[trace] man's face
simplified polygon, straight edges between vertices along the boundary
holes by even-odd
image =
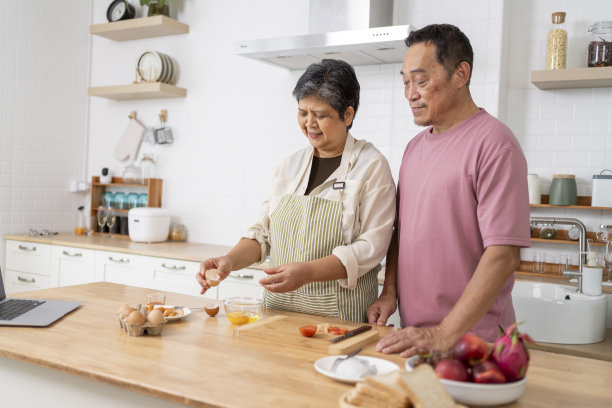
[[[436,45],[425,43],[418,43],[409,47],[405,56],[402,68],[402,75],[405,88],[405,96],[409,103],[413,113],[415,124],[422,126],[434,125],[434,133],[437,126],[442,126],[449,111],[455,102],[457,89],[444,67],[436,58]]]

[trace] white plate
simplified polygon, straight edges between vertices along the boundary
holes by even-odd
[[[146,81],[159,81],[163,73],[163,63],[160,55],[155,51],[146,51],[142,53],[138,59],[137,66],[139,74],[142,79]]]
[[[338,381],[352,384],[363,380],[363,378],[350,377],[341,375],[331,371],[331,368],[334,362],[337,358],[346,357],[346,355],[335,355],[322,358],[316,361],[314,364],[315,369],[320,373]],[[377,374],[384,374],[399,370],[400,368],[397,364],[380,358],[365,356],[357,356],[353,359],[361,359],[365,360],[370,364],[376,366]]]
[[[191,309],[184,307],[182,308],[184,312],[183,316],[180,316],[166,317],[167,320],[170,321],[178,320],[191,314]],[[163,307],[166,308],[172,308],[175,306],[171,305],[155,305],[155,308]]]
[[[521,396],[525,388],[527,376],[517,382],[498,384],[481,384],[440,379],[440,381],[447,391],[453,398],[456,402],[472,406],[490,406],[507,404],[516,400]],[[407,371],[412,371],[419,356],[412,356],[406,360],[405,367]]]
[[[170,78],[170,62],[169,64],[168,56],[162,53],[159,53],[162,60],[162,64],[163,66],[162,70],[163,74],[161,78],[160,77],[160,82],[168,83]]]

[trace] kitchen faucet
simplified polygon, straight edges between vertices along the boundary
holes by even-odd
[[[533,224],[555,224],[576,226],[579,230],[579,272],[569,270],[569,265],[566,265],[566,269],[562,272],[564,277],[575,278],[577,279],[577,292],[582,294],[582,279],[583,265],[586,260],[587,245],[586,238],[586,227],[580,220],[573,218],[536,217],[532,217],[529,221]]]

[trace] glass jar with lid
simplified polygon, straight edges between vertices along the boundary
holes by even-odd
[[[552,15],[552,25],[548,33],[547,38],[546,69],[566,69],[568,35],[564,25],[566,14],[565,12],[554,12]]]
[[[588,46],[587,63],[588,67],[603,67],[612,66],[612,21],[599,21],[590,26],[588,30],[590,33],[590,41]]]

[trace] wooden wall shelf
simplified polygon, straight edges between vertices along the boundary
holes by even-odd
[[[563,69],[561,70],[537,70],[531,72],[531,82],[537,87],[542,90],[557,89],[585,88],[602,87],[612,87],[612,67],[591,67],[589,68]]]
[[[549,195],[541,195],[541,204],[530,204],[530,208],[567,208],[576,209],[599,210],[612,210],[612,207],[597,207],[591,206],[591,196],[577,196],[577,205],[564,206],[558,205],[553,205],[549,204]]]
[[[91,34],[101,36],[116,41],[125,41],[146,38],[174,35],[185,34],[189,33],[189,26],[171,18],[161,15],[155,16],[125,20],[108,23],[91,25],[89,30]]]
[[[188,90],[176,86],[160,82],[146,82],[137,84],[110,86],[88,87],[88,95],[93,96],[116,100],[154,99],[165,98],[177,98],[186,97]]]

